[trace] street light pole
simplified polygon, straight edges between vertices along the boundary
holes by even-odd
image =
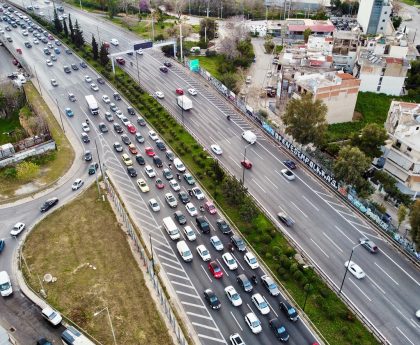
[[[116,338],[113,326],[108,307],[106,307],[104,308],[98,312],[96,312],[92,315],[96,316],[98,315],[105,310],[107,311],[109,321],[111,328],[113,338],[114,342],[115,345],[117,345]]]
[[[152,239],[150,232],[149,235],[150,246],[151,254],[151,259],[152,267],[151,265],[152,271],[152,277],[154,274],[154,256],[153,252]]]
[[[138,64],[138,55],[137,51],[134,52],[136,56],[136,64],[137,72],[138,84],[140,85],[139,69]]]
[[[101,173],[103,179],[105,178],[103,173],[101,161],[98,148],[96,138],[94,141],[97,154],[98,158],[99,165]],[[97,178],[96,176],[98,192],[98,197],[100,197],[100,190],[99,186],[98,177]],[[96,166],[95,168],[95,173],[96,171]],[[97,176],[97,174],[95,175]]]
[[[57,97],[56,99],[56,103],[59,113],[62,127],[64,134],[65,132],[65,130],[64,126],[61,112],[58,102]]]
[[[360,243],[358,244],[352,248],[349,260],[348,259],[348,264],[347,264],[345,273],[338,293],[341,294],[341,293],[344,283],[348,270],[348,267],[350,263],[353,253],[356,248],[362,244],[363,243]]]

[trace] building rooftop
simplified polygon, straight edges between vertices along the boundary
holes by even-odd
[[[333,32],[335,29],[335,27],[330,20],[323,20],[301,19],[288,19],[287,22],[288,29],[289,31],[298,32],[302,32],[306,29],[308,28],[312,30],[314,32]]]
[[[335,30],[337,31],[334,31],[333,36],[334,39],[353,40],[358,40],[359,36],[360,36],[360,32],[359,30],[353,31]]]
[[[296,76],[297,83],[306,89],[312,91],[310,92],[315,93],[319,88],[328,87],[339,85],[345,80],[356,79],[355,77],[349,74],[345,73],[338,72],[336,73],[327,73],[323,74],[319,73],[313,74],[309,74],[300,76]]]

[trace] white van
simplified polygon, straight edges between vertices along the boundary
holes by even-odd
[[[189,262],[192,261],[193,257],[193,256],[190,250],[185,241],[180,241],[177,243],[177,247],[178,251],[182,258],[185,262]]]
[[[200,53],[201,50],[200,47],[199,47],[195,46],[197,47],[192,47],[190,50],[191,53]]]
[[[181,172],[184,172],[186,169],[184,165],[180,159],[179,158],[175,158],[173,162],[176,169]]]
[[[246,140],[248,143],[253,144],[255,143],[257,138],[256,136],[252,131],[248,130],[242,133],[242,138]]]
[[[166,231],[172,240],[178,240],[180,237],[180,233],[176,225],[172,219],[171,217],[167,217],[163,219],[163,224]]]
[[[1,296],[6,297],[12,294],[13,292],[12,286],[9,275],[8,274],[6,271],[1,271],[0,274],[0,290]]]

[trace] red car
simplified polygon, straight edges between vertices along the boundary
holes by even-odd
[[[135,134],[136,132],[137,131],[135,126],[131,124],[128,124],[127,127],[128,130],[131,134]]]
[[[54,38],[50,33],[48,36],[49,41],[50,40],[54,40]]]
[[[163,181],[159,178],[157,180],[156,178],[155,184],[158,189],[163,189],[165,185],[164,185]]]
[[[217,210],[213,203],[211,201],[207,201],[206,203],[205,201],[204,208],[211,214],[216,214],[217,212]]]
[[[17,66],[18,65],[18,61],[15,59],[12,60],[13,65]]]
[[[151,157],[155,156],[155,153],[153,148],[151,147],[146,147],[145,150],[146,154]]]
[[[128,147],[129,151],[133,154],[137,154],[138,152],[138,151],[134,144],[130,144]]]
[[[121,65],[125,65],[125,60],[121,57],[117,57],[116,59],[117,63]]]
[[[216,261],[211,261],[208,265],[208,267],[213,276],[217,279],[219,279],[223,277],[223,272],[220,266],[219,265]]]
[[[183,89],[179,88],[178,89],[177,87],[176,92],[178,95],[183,95],[184,93]]]
[[[109,43],[105,41],[106,42],[103,42],[104,47],[108,49],[110,46],[110,44]]]
[[[241,163],[241,165],[246,169],[251,169],[252,167],[252,163],[248,160],[244,159],[246,160],[242,160]]]

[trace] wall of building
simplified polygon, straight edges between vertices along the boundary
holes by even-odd
[[[318,99],[322,99],[328,108],[326,119],[329,124],[335,123],[339,123],[352,121],[355,107],[357,99],[358,92],[337,92],[330,95],[324,94],[317,96]]]
[[[377,28],[377,33],[387,33],[387,27],[390,16],[392,10],[392,6],[390,5],[384,5],[382,8]]]
[[[371,14],[374,0],[361,0],[359,3],[359,8],[357,16],[357,20],[360,25],[362,26],[364,34],[365,33],[366,33],[368,28]]]
[[[361,81],[360,87],[360,91],[366,92],[383,93],[390,95],[398,96],[401,94],[405,79],[404,77],[391,77],[383,76],[382,81],[380,80],[381,76],[378,74],[363,74],[361,73],[359,77]]]

